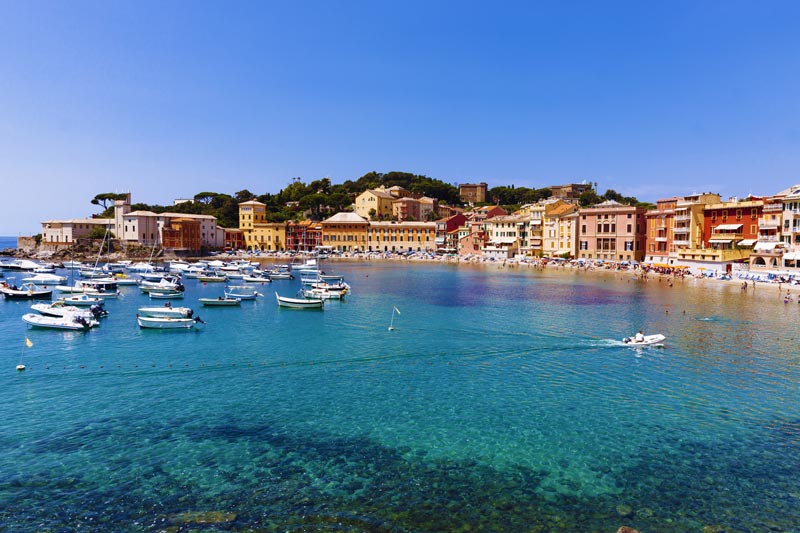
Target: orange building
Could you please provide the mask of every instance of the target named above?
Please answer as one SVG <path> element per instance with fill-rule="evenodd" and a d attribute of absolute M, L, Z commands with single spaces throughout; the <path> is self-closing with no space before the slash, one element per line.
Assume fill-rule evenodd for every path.
<path fill-rule="evenodd" d="M 645 208 L 625 205 L 609 200 L 589 208 L 581 209 L 579 213 L 579 243 L 578 257 L 583 259 L 621 261 L 640 261 L 644 258 L 645 238 Z"/>
<path fill-rule="evenodd" d="M 162 236 L 163 248 L 178 252 L 199 252 L 201 248 L 200 221 L 192 218 L 170 218 L 162 229 Z"/>

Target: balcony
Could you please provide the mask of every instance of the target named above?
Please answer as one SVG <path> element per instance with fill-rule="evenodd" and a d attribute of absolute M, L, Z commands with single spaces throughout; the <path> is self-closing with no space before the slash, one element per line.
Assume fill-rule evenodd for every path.
<path fill-rule="evenodd" d="M 763 235 L 759 234 L 758 241 L 763 242 L 779 242 L 780 240 L 779 236 L 775 235 Z"/>
<path fill-rule="evenodd" d="M 762 212 L 767 213 L 771 213 L 782 212 L 783 210 L 783 205 L 781 204 L 767 204 L 762 207 Z"/>
<path fill-rule="evenodd" d="M 676 215 L 675 214 L 674 219 L 676 222 L 681 221 L 691 221 L 691 215 L 687 215 L 689 214 L 685 215 Z"/>
<path fill-rule="evenodd" d="M 691 243 L 691 241 L 687 239 L 688 240 L 680 240 L 677 239 L 673 240 L 673 245 L 677 247 L 681 246 L 685 247 L 689 247 Z"/>

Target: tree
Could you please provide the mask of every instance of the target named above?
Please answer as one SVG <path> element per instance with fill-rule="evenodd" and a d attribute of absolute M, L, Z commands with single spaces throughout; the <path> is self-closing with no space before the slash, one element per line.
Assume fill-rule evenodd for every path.
<path fill-rule="evenodd" d="M 599 203 L 603 200 L 592 190 L 589 190 L 582 193 L 579 197 L 578 202 L 581 207 L 588 207 Z"/>
<path fill-rule="evenodd" d="M 210 204 L 213 199 L 217 194 L 213 192 L 200 192 L 194 196 L 194 200 L 198 202 L 206 205 Z"/>
<path fill-rule="evenodd" d="M 90 202 L 91 204 L 101 206 L 105 212 L 109 207 L 114 205 L 114 201 L 119 200 L 123 200 L 127 198 L 127 194 L 125 193 L 117 194 L 119 193 L 102 193 L 96 195 Z"/>
<path fill-rule="evenodd" d="M 243 190 L 236 192 L 234 196 L 237 202 L 241 203 L 243 202 L 250 201 L 257 196 L 246 189 Z"/>

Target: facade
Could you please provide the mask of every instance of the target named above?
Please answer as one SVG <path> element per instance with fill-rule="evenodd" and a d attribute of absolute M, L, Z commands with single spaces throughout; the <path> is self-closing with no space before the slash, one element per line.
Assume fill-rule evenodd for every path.
<path fill-rule="evenodd" d="M 460 256 L 471 255 L 482 255 L 482 251 L 486 245 L 487 241 L 487 236 L 485 231 L 478 225 L 474 226 L 470 223 L 467 224 L 451 232 L 454 237 L 455 246 L 447 250 L 455 249 Z"/>
<path fill-rule="evenodd" d="M 582 259 L 618 261 L 640 261 L 644 258 L 645 238 L 645 209 L 641 207 L 623 205 L 615 201 L 607 201 L 595 206 L 579 210 L 579 244 L 578 257 Z"/>
<path fill-rule="evenodd" d="M 162 229 L 162 244 L 163 248 L 178 252 L 199 252 L 202 246 L 201 237 L 201 222 L 197 219 L 183 217 L 185 218 L 172 218 L 167 220 L 165 225 Z"/>
<path fill-rule="evenodd" d="M 554 185 L 547 188 L 550 189 L 552 197 L 558 199 L 562 200 L 568 203 L 576 203 L 582 193 L 592 190 L 592 184 L 583 183 L 581 184 Z"/>
<path fill-rule="evenodd" d="M 355 213 L 364 219 L 369 220 L 372 218 L 376 220 L 387 220 L 392 218 L 393 214 L 393 203 L 397 198 L 382 187 L 377 189 L 367 190 L 357 196 L 353 207 Z M 374 209 L 374 216 L 370 216 Z"/>
<path fill-rule="evenodd" d="M 531 217 L 522 215 L 507 215 L 493 217 L 483 221 L 481 225 L 486 235 L 486 241 L 481 251 L 484 255 L 499 258 L 512 258 L 521 252 L 522 248 L 530 249 L 530 237 Z M 539 246 L 542 240 L 538 237 Z"/>
<path fill-rule="evenodd" d="M 494 206 L 484 206 L 475 208 L 463 214 L 471 221 L 474 222 L 481 222 L 489 218 L 497 216 L 504 216 L 510 214 L 500 206 L 492 205 Z"/>
<path fill-rule="evenodd" d="M 322 232 L 322 245 L 332 247 L 332 249 L 344 252 L 364 251 L 367 250 L 367 231 L 370 223 L 364 218 L 355 213 L 344 212 L 340 212 L 321 222 Z"/>
<path fill-rule="evenodd" d="M 448 235 L 452 235 L 453 232 L 466 223 L 467 219 L 461 212 L 456 214 L 436 221 L 436 234 L 435 241 L 437 250 L 447 248 L 455 250 L 456 249 L 455 238 L 448 242 Z"/>
<path fill-rule="evenodd" d="M 472 204 L 479 203 L 484 203 L 487 201 L 488 187 L 487 183 L 482 182 L 475 184 L 459 184 L 459 197 L 463 202 Z"/>
<path fill-rule="evenodd" d="M 404 197 L 396 200 L 392 203 L 393 215 L 398 221 L 403 221 L 407 220 L 416 221 L 423 221 L 427 220 L 434 215 L 437 205 L 436 201 L 430 198 L 424 197 L 418 198 Z"/>
<path fill-rule="evenodd" d="M 78 239 L 88 238 L 89 234 L 96 228 L 108 229 L 113 232 L 115 228 L 114 219 L 94 218 L 88 219 L 52 220 L 42 222 L 42 242 L 56 244 L 70 245 Z"/>
<path fill-rule="evenodd" d="M 411 251 L 434 252 L 436 248 L 436 222 L 409 222 L 370 222 L 367 231 L 367 250 L 382 252 L 406 252 Z"/>
<path fill-rule="evenodd" d="M 301 251 L 307 252 L 315 250 L 318 246 L 322 245 L 322 227 L 320 222 L 308 220 L 304 220 L 300 222 L 288 222 L 286 228 L 286 246 L 288 250 Z"/>
<path fill-rule="evenodd" d="M 268 223 L 266 217 L 266 204 L 255 200 L 239 203 L 239 228 L 242 232 L 245 249 L 251 251 L 281 251 L 286 249 L 286 223 Z"/>
<path fill-rule="evenodd" d="M 237 228 L 223 228 L 224 234 L 224 248 L 228 250 L 241 250 L 245 249 L 244 236 L 243 232 Z"/>
<path fill-rule="evenodd" d="M 542 251 L 544 256 L 553 257 L 559 257 L 564 256 L 572 258 L 577 257 L 577 229 L 578 209 L 576 205 L 564 202 L 559 202 L 549 210 L 545 212 L 542 231 Z"/>
<path fill-rule="evenodd" d="M 149 211 L 133 211 L 122 215 L 122 232 L 117 237 L 129 242 L 135 242 L 146 246 L 157 245 L 167 248 L 164 242 L 163 229 L 172 227 L 172 221 L 178 219 L 191 219 L 198 223 L 201 247 L 213 249 L 220 248 L 224 245 L 224 229 L 217 227 L 216 218 L 210 215 L 204 215 L 164 212 L 165 213 L 156 213 Z"/>
<path fill-rule="evenodd" d="M 645 259 L 648 263 L 668 265 L 670 254 L 675 251 L 674 243 L 675 209 L 680 197 L 664 198 L 656 201 L 656 209 L 645 212 L 646 228 L 646 248 Z"/>

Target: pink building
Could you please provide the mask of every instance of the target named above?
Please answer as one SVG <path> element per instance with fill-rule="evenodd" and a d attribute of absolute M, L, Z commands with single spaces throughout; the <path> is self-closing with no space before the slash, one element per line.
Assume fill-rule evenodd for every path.
<path fill-rule="evenodd" d="M 578 258 L 596 260 L 623 261 L 642 261 L 645 250 L 645 208 L 620 204 L 615 201 L 607 201 L 592 207 L 581 209 L 579 213 L 578 228 Z"/>

